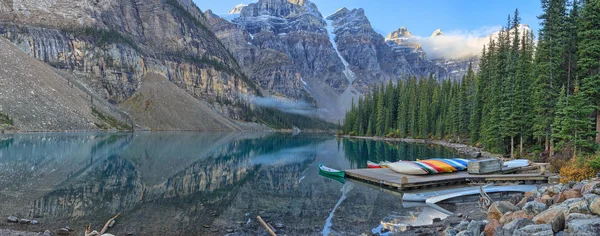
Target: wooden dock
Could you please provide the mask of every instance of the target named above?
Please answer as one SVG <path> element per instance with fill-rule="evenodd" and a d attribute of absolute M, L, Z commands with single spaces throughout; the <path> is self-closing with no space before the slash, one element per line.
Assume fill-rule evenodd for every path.
<path fill-rule="evenodd" d="M 431 175 L 403 175 L 386 168 L 380 169 L 354 169 L 345 171 L 347 177 L 389 187 L 403 190 L 450 185 L 470 183 L 501 182 L 524 183 L 547 182 L 549 177 L 554 175 L 537 173 L 533 174 L 499 174 L 477 175 L 470 174 L 465 171 Z"/>

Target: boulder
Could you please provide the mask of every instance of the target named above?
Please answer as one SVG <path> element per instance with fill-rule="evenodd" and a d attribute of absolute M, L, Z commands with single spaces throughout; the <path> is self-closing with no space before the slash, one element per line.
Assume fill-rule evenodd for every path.
<path fill-rule="evenodd" d="M 451 227 L 446 228 L 442 233 L 441 236 L 454 236 L 458 234 L 458 230 L 455 229 Z"/>
<path fill-rule="evenodd" d="M 600 197 L 595 197 L 597 198 L 590 198 L 589 200 L 589 204 L 588 209 L 589 207 L 590 212 L 594 213 L 592 214 L 600 215 Z"/>
<path fill-rule="evenodd" d="M 58 235 L 69 235 L 70 233 L 69 229 L 65 227 L 66 228 L 60 228 L 58 231 Z"/>
<path fill-rule="evenodd" d="M 495 220 L 492 220 L 488 223 L 486 225 L 483 232 L 485 233 L 485 236 L 493 236 L 497 230 L 498 228 L 502 227 L 502 226 L 499 221 L 494 219 Z"/>
<path fill-rule="evenodd" d="M 574 214 L 569 214 L 566 218 L 566 222 L 567 224 L 572 221 L 576 220 L 587 219 L 596 218 L 594 217 L 596 216 L 592 215 L 577 213 L 572 213 Z"/>
<path fill-rule="evenodd" d="M 548 206 L 553 205 L 554 198 L 548 194 L 544 194 L 541 196 L 542 197 L 535 200 L 541 203 L 546 204 Z"/>
<path fill-rule="evenodd" d="M 530 225 L 534 223 L 530 220 L 525 218 L 520 218 L 512 221 L 506 224 L 501 228 L 497 229 L 495 233 L 495 236 L 510 236 L 514 235 L 515 231 L 516 231 L 528 225 Z"/>
<path fill-rule="evenodd" d="M 553 200 L 553 204 L 556 204 L 561 203 L 565 201 L 565 198 L 562 192 L 560 192 L 555 195 L 554 194 Z"/>
<path fill-rule="evenodd" d="M 473 235 L 480 235 L 481 232 L 485 229 L 486 223 L 482 221 L 477 221 L 473 220 L 475 221 L 471 221 L 467 227 L 467 232 L 473 233 L 471 234 Z"/>
<path fill-rule="evenodd" d="M 503 215 L 507 212 L 511 211 L 513 212 L 519 210 L 519 208 L 518 208 L 511 203 L 506 201 L 497 201 L 499 202 L 495 202 L 489 207 L 488 212 L 488 219 L 490 220 L 497 219 L 495 220 L 500 220 Z"/>
<path fill-rule="evenodd" d="M 567 204 L 568 208 L 567 214 L 579 213 L 584 214 L 589 214 L 591 213 L 588 207 L 588 205 L 587 201 L 581 199 L 579 201 Z"/>
<path fill-rule="evenodd" d="M 597 235 L 600 231 L 600 218 L 592 218 L 590 219 L 578 219 L 572 220 L 567 223 L 567 227 L 569 235 L 577 236 L 578 235 Z"/>
<path fill-rule="evenodd" d="M 462 231 L 455 235 L 458 236 L 478 236 L 480 235 L 475 235 L 471 232 L 466 230 L 464 231 Z"/>
<path fill-rule="evenodd" d="M 541 196 L 538 191 L 539 190 L 532 190 L 532 191 L 524 193 L 524 198 L 533 197 L 535 198 Z"/>
<path fill-rule="evenodd" d="M 533 202 L 529 202 L 524 205 L 523 210 L 527 213 L 533 214 L 536 215 L 548 209 L 548 207 L 546 204 L 535 201 L 531 201 Z"/>
<path fill-rule="evenodd" d="M 506 212 L 500 219 L 499 221 L 502 225 L 508 222 L 512 221 L 513 217 L 512 216 L 513 212 Z"/>
<path fill-rule="evenodd" d="M 535 197 L 531 196 L 525 197 L 523 197 L 515 206 L 519 208 L 523 208 L 526 203 L 530 202 L 535 200 Z"/>
<path fill-rule="evenodd" d="M 582 197 L 582 193 L 581 195 L 580 191 L 572 189 L 571 189 L 564 191 L 562 195 L 564 196 L 565 200 L 576 198 L 580 198 Z"/>
<path fill-rule="evenodd" d="M 598 181 L 593 181 L 584 185 L 581 189 L 580 193 L 583 195 L 588 194 L 586 193 L 591 193 L 592 190 L 600 187 L 600 182 Z"/>
<path fill-rule="evenodd" d="M 563 202 L 564 205 L 570 206 L 570 205 L 579 201 L 584 200 L 583 198 L 570 198 L 572 199 L 568 199 Z"/>
<path fill-rule="evenodd" d="M 552 197 L 553 197 L 558 194 L 562 192 L 562 187 L 564 187 L 560 184 L 556 185 L 554 185 L 547 188 L 546 193 Z"/>
<path fill-rule="evenodd" d="M 564 206 L 557 206 L 559 207 L 554 207 L 542 212 L 533 218 L 533 222 L 537 224 L 547 224 L 551 225 L 553 232 L 558 232 L 564 230 L 565 224 L 565 216 L 568 210 L 568 208 Z"/>
<path fill-rule="evenodd" d="M 552 226 L 548 224 L 539 224 L 537 225 L 528 225 L 515 231 L 516 232 L 512 235 L 519 236 L 554 236 L 554 233 L 552 229 Z"/>
<path fill-rule="evenodd" d="M 572 188 L 572 190 L 579 191 L 581 195 L 581 189 L 583 188 L 584 184 L 580 183 L 575 184 Z"/>
<path fill-rule="evenodd" d="M 533 219 L 535 215 L 527 212 L 523 210 L 518 210 L 520 211 L 513 212 L 510 214 L 503 216 L 504 217 L 500 219 L 500 223 L 503 224 L 509 223 L 510 222 L 516 219 L 523 218 L 531 220 Z"/>
<path fill-rule="evenodd" d="M 45 230 L 42 235 L 43 236 L 53 236 L 52 232 L 48 230 Z"/>
<path fill-rule="evenodd" d="M 8 222 L 11 223 L 18 223 L 19 221 L 19 219 L 15 216 L 9 216 L 7 219 Z"/>
<path fill-rule="evenodd" d="M 467 228 L 469 224 L 469 221 L 465 220 L 461 221 L 456 227 L 456 229 L 459 231 L 465 231 Z"/>

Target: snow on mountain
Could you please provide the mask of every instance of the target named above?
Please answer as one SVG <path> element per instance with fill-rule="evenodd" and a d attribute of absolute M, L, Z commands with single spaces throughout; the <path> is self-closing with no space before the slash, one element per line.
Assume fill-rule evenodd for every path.
<path fill-rule="evenodd" d="M 434 37 L 444 35 L 441 29 L 439 29 L 435 30 L 432 34 L 431 37 Z"/>
<path fill-rule="evenodd" d="M 239 4 L 237 5 L 232 9 L 227 13 L 229 14 L 240 14 L 243 8 L 247 6 L 247 4 Z"/>

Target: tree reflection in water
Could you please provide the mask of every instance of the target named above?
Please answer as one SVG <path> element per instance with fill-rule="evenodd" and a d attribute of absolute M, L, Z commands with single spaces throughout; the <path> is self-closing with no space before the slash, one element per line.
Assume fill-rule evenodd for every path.
<path fill-rule="evenodd" d="M 342 195 L 342 183 L 319 176 L 317 164 L 321 163 L 346 170 L 352 166 L 363 166 L 366 160 L 389 160 L 389 156 L 400 159 L 404 154 L 410 159 L 428 155 L 446 156 L 454 154 L 445 150 L 425 146 L 397 145 L 349 140 L 338 141 L 331 135 L 313 134 L 232 133 L 176 133 L 96 134 L 35 134 L 9 135 L 0 140 L 0 212 L 7 212 L 21 217 L 39 219 L 40 225 L 28 226 L 28 230 L 54 229 L 58 226 L 69 225 L 80 233 L 87 222 L 97 227 L 117 212 L 122 214 L 112 232 L 116 234 L 133 233 L 140 235 L 223 235 L 226 229 L 232 229 L 240 235 L 258 235 L 265 231 L 253 220 L 258 215 L 275 224 L 279 223 L 285 226 L 280 232 L 291 235 L 313 235 L 321 232 L 329 215 Z M 331 233 L 354 234 L 367 233 L 387 217 L 406 211 L 399 202 L 399 196 L 363 185 L 354 185 L 352 191 L 346 192 L 346 199 L 338 205 L 329 222 Z M 0 222 L 0 228 L 17 227 L 4 222 Z"/>

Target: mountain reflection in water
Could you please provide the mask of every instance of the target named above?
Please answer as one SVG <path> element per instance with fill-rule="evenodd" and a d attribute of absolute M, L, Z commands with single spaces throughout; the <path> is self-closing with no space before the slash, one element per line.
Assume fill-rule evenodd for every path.
<path fill-rule="evenodd" d="M 68 225 L 80 234 L 87 223 L 99 229 L 106 220 L 117 213 L 122 213 L 111 233 L 118 234 L 132 233 L 136 235 L 224 235 L 227 229 L 234 230 L 233 235 L 265 235 L 264 229 L 254 220 L 258 215 L 273 224 L 284 224 L 279 233 L 291 235 L 320 235 L 324 230 L 331 235 L 356 235 L 367 233 L 386 222 L 401 222 L 395 216 L 403 217 L 423 211 L 424 207 L 402 208 L 400 193 L 385 191 L 360 183 L 345 183 L 352 186 L 351 191 L 341 191 L 343 184 L 319 175 L 318 163 L 341 169 L 364 167 L 367 160 L 378 161 L 413 160 L 417 158 L 448 157 L 457 155 L 448 149 L 420 144 L 392 144 L 378 141 L 337 139 L 333 136 L 324 134 L 302 134 L 298 135 L 270 133 L 211 133 L 172 132 L 164 133 L 108 134 L 103 133 L 57 134 L 20 134 L 0 136 L 0 208 L 1 216 L 15 215 L 22 218 L 36 218 L 41 224 L 25 226 L 0 222 L 0 228 L 40 231 L 47 229 L 55 230 Z"/>

